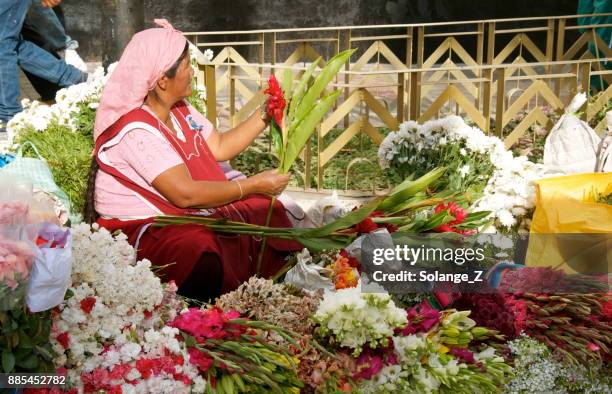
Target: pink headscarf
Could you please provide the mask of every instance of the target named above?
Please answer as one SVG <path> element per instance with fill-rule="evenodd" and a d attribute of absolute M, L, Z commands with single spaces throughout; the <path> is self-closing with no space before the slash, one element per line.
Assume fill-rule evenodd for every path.
<path fill-rule="evenodd" d="M 183 52 L 187 39 L 165 19 L 155 19 L 154 22 L 162 28 L 153 28 L 142 31 L 134 35 L 126 47 L 116 67 L 104 88 L 96 115 L 94 130 L 94 141 L 123 115 L 141 106 L 148 92 L 154 88 L 157 81 L 178 59 Z"/>

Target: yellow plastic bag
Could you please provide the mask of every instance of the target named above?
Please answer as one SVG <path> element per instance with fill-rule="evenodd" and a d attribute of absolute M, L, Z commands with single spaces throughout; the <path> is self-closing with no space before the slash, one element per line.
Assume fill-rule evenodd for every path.
<path fill-rule="evenodd" d="M 596 193 L 606 194 L 612 189 L 612 173 L 589 173 L 544 179 L 537 182 L 536 207 L 532 221 L 526 263 L 530 266 L 544 266 L 561 268 L 570 273 L 609 273 L 612 267 L 612 205 L 595 202 L 592 196 Z"/>

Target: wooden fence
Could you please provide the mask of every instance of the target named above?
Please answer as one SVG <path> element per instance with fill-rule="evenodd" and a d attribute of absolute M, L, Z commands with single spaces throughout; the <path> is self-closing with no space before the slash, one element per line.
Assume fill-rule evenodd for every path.
<path fill-rule="evenodd" d="M 251 113 L 265 99 L 261 91 L 268 74 L 290 68 L 297 78 L 309 63 L 321 55 L 326 59 L 347 48 L 359 48 L 331 86 L 343 89 L 343 95 L 321 124 L 314 138 L 318 139 L 316 153 L 309 144 L 301 155 L 306 162 L 305 185 L 310 185 L 310 160 L 317 155 L 317 185 L 321 185 L 324 169 L 350 140 L 363 132 L 378 144 L 383 140 L 380 127 L 396 130 L 404 120 L 413 119 L 421 122 L 450 113 L 462 115 L 485 131 L 501 137 L 509 149 L 536 123 L 547 128 L 552 127 L 551 114 L 559 114 L 578 91 L 593 92 L 593 81 L 609 87 L 582 110 L 583 118 L 590 121 L 612 98 L 612 49 L 595 32 L 595 27 L 608 27 L 612 25 L 577 25 L 578 15 L 543 18 L 531 18 L 419 24 L 246 31 L 192 32 L 184 34 L 200 49 L 212 49 L 215 54 L 212 62 L 199 65 L 198 79 L 207 89 L 207 115 L 214 124 L 220 113 L 226 117 L 228 127 L 237 124 Z M 343 131 L 332 141 L 324 144 L 323 137 L 338 127 Z M 604 127 L 603 119 L 595 128 L 601 132 Z M 290 54 L 280 61 L 279 53 Z M 255 58 L 247 60 L 240 52 Z"/>

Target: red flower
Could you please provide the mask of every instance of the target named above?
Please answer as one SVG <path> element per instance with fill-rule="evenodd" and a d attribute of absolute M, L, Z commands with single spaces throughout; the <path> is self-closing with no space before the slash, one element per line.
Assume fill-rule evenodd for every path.
<path fill-rule="evenodd" d="M 360 379 L 369 380 L 381 370 L 384 366 L 382 356 L 373 354 L 370 352 L 363 352 L 358 358 L 356 362 L 357 366 L 357 372 L 353 374 L 353 379 L 358 380 Z"/>
<path fill-rule="evenodd" d="M 453 355 L 459 359 L 464 361 L 468 363 L 469 364 L 476 364 L 476 361 L 472 352 L 467 349 L 453 347 L 449 352 L 452 356 Z"/>
<path fill-rule="evenodd" d="M 80 306 L 84 313 L 90 314 L 92 310 L 96 303 L 96 298 L 92 296 L 91 296 L 81 300 L 80 305 Z"/>
<path fill-rule="evenodd" d="M 202 310 L 198 308 L 190 308 L 189 311 L 178 316 L 169 325 L 177 328 L 195 337 L 198 342 L 202 343 L 207 339 L 222 339 L 228 337 L 241 336 L 247 329 L 244 326 L 228 323 L 232 320 L 240 316 L 238 312 L 233 311 L 225 313 L 219 308 L 214 308 L 206 310 Z"/>
<path fill-rule="evenodd" d="M 424 301 L 417 305 L 416 305 L 407 312 L 408 324 L 404 329 L 398 330 L 398 333 L 405 336 L 420 332 L 427 332 L 439 322 L 440 318 L 440 312 L 433 308 L 431 306 L 428 301 Z"/>
<path fill-rule="evenodd" d="M 450 215 L 454 217 L 454 220 L 439 226 L 434 229 L 435 231 L 440 232 L 454 232 L 462 234 L 471 235 L 475 233 L 475 230 L 463 230 L 455 228 L 459 224 L 463 223 L 468 214 L 466 210 L 458 205 L 457 203 L 451 201 L 447 204 L 441 203 L 437 205 L 434 209 L 434 213 L 438 213 L 443 211 L 447 211 Z"/>
<path fill-rule="evenodd" d="M 116 386 L 111 386 L 106 392 L 109 394 L 122 394 L 122 389 L 121 385 L 114 385 Z"/>
<path fill-rule="evenodd" d="M 118 364 L 113 367 L 110 373 L 110 378 L 113 380 L 119 380 L 125 378 L 132 368 L 130 365 L 126 364 Z"/>
<path fill-rule="evenodd" d="M 153 316 L 153 312 L 146 310 L 145 310 L 143 314 L 144 314 L 145 319 L 149 319 Z"/>
<path fill-rule="evenodd" d="M 341 249 L 339 253 L 340 255 L 348 260 L 348 265 L 353 268 L 355 268 L 359 271 L 361 271 L 361 265 L 359 261 L 354 257 L 348 254 L 348 253 L 345 249 Z"/>
<path fill-rule="evenodd" d="M 56 340 L 61 344 L 64 349 L 68 349 L 69 345 L 69 336 L 68 332 L 66 332 L 59 334 L 56 338 Z"/>
<path fill-rule="evenodd" d="M 369 233 L 374 231 L 378 229 L 378 227 L 373 221 L 370 217 L 368 217 L 356 225 L 355 228 L 356 232 L 361 234 L 365 233 Z"/>
<path fill-rule="evenodd" d="M 271 74 L 268 80 L 268 88 L 263 92 L 269 96 L 267 103 L 267 109 L 268 115 L 272 117 L 276 123 L 280 127 L 282 124 L 283 115 L 286 103 L 283 92 L 275 76 Z"/>
<path fill-rule="evenodd" d="M 453 299 L 453 295 L 449 292 L 441 291 L 434 291 L 434 295 L 436 299 L 436 300 L 442 308 L 445 308 L 452 303 Z"/>
<path fill-rule="evenodd" d="M 144 358 L 136 360 L 135 367 L 140 373 L 143 379 L 148 379 L 153 373 L 154 364 L 153 360 Z"/>
<path fill-rule="evenodd" d="M 189 357 L 190 355 L 189 361 L 198 368 L 201 372 L 205 372 L 211 367 L 213 363 L 213 359 L 205 355 L 204 353 L 193 347 L 188 349 Z"/>
<path fill-rule="evenodd" d="M 605 302 L 602 305 L 602 314 L 608 319 L 612 319 L 612 300 Z"/>
<path fill-rule="evenodd" d="M 600 349 L 600 347 L 595 344 L 591 342 L 587 344 L 587 349 L 593 352 L 598 352 Z"/>
<path fill-rule="evenodd" d="M 187 376 L 181 373 L 179 373 L 173 375 L 174 379 L 178 381 L 182 381 L 185 385 L 190 386 L 192 382 L 190 378 Z"/>

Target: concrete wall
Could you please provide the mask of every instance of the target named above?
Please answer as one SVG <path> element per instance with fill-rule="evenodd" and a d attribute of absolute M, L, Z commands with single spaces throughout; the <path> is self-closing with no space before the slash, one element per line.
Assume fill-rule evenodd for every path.
<path fill-rule="evenodd" d="M 577 6 L 577 0 L 433 0 L 243 0 L 145 0 L 145 19 L 149 24 L 154 18 L 161 17 L 168 19 L 178 28 L 184 31 L 223 30 L 310 27 L 396 23 L 407 23 L 460 20 L 574 14 Z M 88 60 L 93 61 L 100 60 L 102 49 L 100 34 L 101 15 L 98 0 L 64 0 L 63 6 L 67 28 L 70 35 L 79 40 L 81 48 L 80 52 Z"/>

